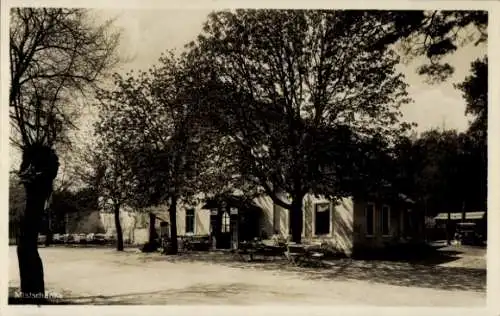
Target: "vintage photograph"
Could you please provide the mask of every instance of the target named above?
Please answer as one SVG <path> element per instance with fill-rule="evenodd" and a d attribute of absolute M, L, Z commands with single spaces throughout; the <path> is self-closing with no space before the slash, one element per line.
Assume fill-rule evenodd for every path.
<path fill-rule="evenodd" d="M 488 59 L 488 10 L 217 9 L 12 7 L 8 9 L 9 59 L 9 130 L 8 303 L 12 305 L 317 305 L 465 307 L 486 307 Z"/>

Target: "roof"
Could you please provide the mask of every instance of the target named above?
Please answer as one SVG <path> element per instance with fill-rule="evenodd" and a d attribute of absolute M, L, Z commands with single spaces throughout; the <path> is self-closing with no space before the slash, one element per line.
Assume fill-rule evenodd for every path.
<path fill-rule="evenodd" d="M 238 196 L 230 195 L 232 196 L 227 196 L 217 199 L 208 199 L 204 205 L 203 205 L 202 209 L 212 209 L 219 208 L 223 202 L 229 207 L 235 207 L 241 210 L 249 210 L 260 211 L 261 209 L 251 201 L 242 197 Z"/>
<path fill-rule="evenodd" d="M 483 219 L 486 213 L 486 212 L 482 211 L 484 212 L 466 212 L 465 217 L 465 219 Z M 451 220 L 461 220 L 462 218 L 462 212 L 454 212 L 456 213 L 451 213 L 450 216 Z M 433 218 L 436 220 L 447 220 L 448 218 L 448 213 L 440 213 L 435 217 Z"/>

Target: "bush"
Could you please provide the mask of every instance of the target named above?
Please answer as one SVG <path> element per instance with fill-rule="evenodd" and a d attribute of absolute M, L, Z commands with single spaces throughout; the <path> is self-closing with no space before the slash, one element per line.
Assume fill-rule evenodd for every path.
<path fill-rule="evenodd" d="M 145 253 L 149 253 L 157 251 L 160 247 L 160 246 L 159 242 L 155 241 L 151 242 L 146 242 L 142 248 L 141 247 L 141 251 Z"/>

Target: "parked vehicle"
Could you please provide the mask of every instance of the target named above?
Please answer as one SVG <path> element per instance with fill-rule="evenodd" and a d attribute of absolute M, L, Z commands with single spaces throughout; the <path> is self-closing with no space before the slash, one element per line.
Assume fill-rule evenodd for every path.
<path fill-rule="evenodd" d="M 59 244 L 63 242 L 63 238 L 61 234 L 57 233 L 53 235 L 52 242 L 55 244 Z"/>
<path fill-rule="evenodd" d="M 47 238 L 46 235 L 39 235 L 38 238 L 38 244 L 43 244 L 45 243 Z"/>
<path fill-rule="evenodd" d="M 116 240 L 116 236 L 112 234 L 106 234 L 105 237 L 106 242 L 110 243 L 114 243 Z"/>
<path fill-rule="evenodd" d="M 95 234 L 94 233 L 90 233 L 86 235 L 86 242 L 89 243 L 93 243 L 94 241 Z"/>
<path fill-rule="evenodd" d="M 80 243 L 80 235 L 78 234 L 72 234 L 73 238 L 73 243 Z"/>
<path fill-rule="evenodd" d="M 466 245 L 482 245 L 484 242 L 484 238 L 477 232 L 476 225 L 475 223 L 458 223 L 456 229 L 456 235 L 455 239 L 459 240 L 461 244 Z"/>
<path fill-rule="evenodd" d="M 78 234 L 79 242 L 80 244 L 84 244 L 87 243 L 87 234 L 83 233 L 79 233 L 81 234 Z"/>
<path fill-rule="evenodd" d="M 64 234 L 63 237 L 63 242 L 66 243 L 70 243 L 74 242 L 74 236 L 71 234 Z"/>
<path fill-rule="evenodd" d="M 96 233 L 98 234 L 94 234 L 92 243 L 97 244 L 105 244 L 107 240 L 105 235 L 100 233 Z"/>

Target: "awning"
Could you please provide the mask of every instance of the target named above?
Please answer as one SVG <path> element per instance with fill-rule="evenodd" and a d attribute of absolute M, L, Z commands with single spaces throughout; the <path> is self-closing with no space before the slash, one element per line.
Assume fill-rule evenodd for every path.
<path fill-rule="evenodd" d="M 483 219 L 485 214 L 485 212 L 466 212 L 465 217 L 465 219 L 473 220 L 476 219 Z M 460 211 L 459 213 L 455 212 L 450 214 L 450 219 L 453 220 L 461 220 L 462 218 L 462 214 Z M 438 220 L 447 220 L 448 218 L 448 213 L 440 213 L 433 219 Z"/>

